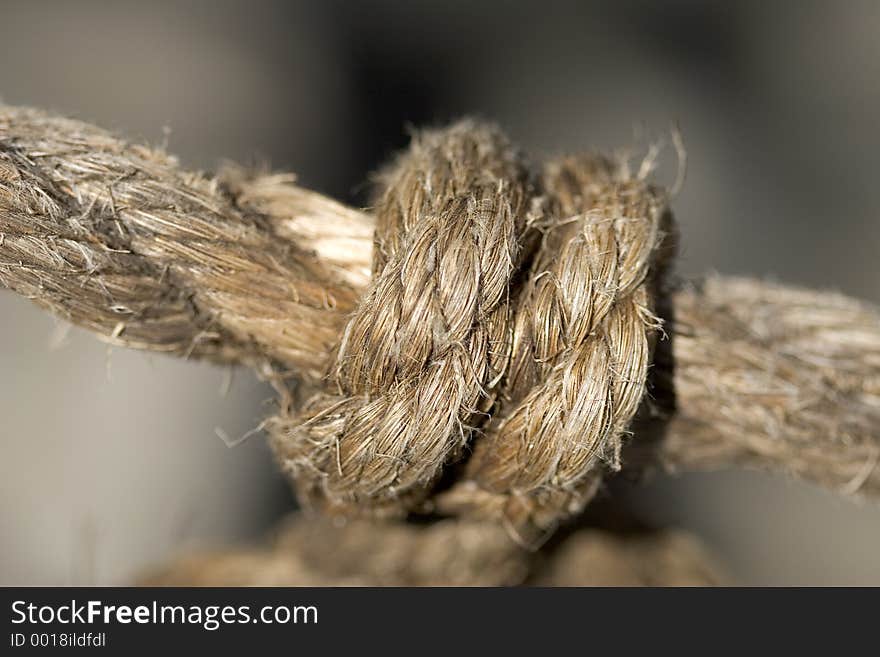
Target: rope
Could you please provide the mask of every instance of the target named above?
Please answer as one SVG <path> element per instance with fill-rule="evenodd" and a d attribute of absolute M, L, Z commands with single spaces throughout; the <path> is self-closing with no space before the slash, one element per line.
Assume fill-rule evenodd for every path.
<path fill-rule="evenodd" d="M 184 555 L 141 579 L 140 584 L 156 586 L 632 586 L 716 586 L 728 583 L 728 578 L 698 541 L 679 531 L 638 531 L 624 533 L 595 528 L 576 530 L 542 553 L 533 553 L 515 546 L 500 527 L 473 521 L 448 519 L 427 525 L 354 521 L 341 528 L 329 520 L 292 515 L 284 522 L 269 545 Z"/>
<path fill-rule="evenodd" d="M 521 160 L 495 128 L 464 122 L 444 130 L 423 133 L 386 175 L 378 208 L 373 280 L 343 333 L 331 376 L 332 391 L 313 397 L 289 424 L 276 423 L 274 444 L 303 494 L 334 506 L 389 514 L 410 511 L 428 495 L 447 462 L 458 460 L 475 432 L 481 433 L 463 476 L 480 488 L 479 503 L 495 505 L 518 535 L 546 508 L 554 515 L 579 506 L 594 479 L 589 476 L 601 459 L 618 469 L 620 441 L 643 396 L 650 357 L 650 332 L 661 324 L 652 311 L 646 283 L 661 239 L 665 202 L 663 194 L 604 159 L 574 158 L 553 164 L 532 188 Z"/>
<path fill-rule="evenodd" d="M 157 150 L 125 144 L 99 129 L 32 110 L 3 108 L 0 112 L 0 205 L 3 248 L 0 268 L 6 286 L 122 346 L 253 363 L 267 358 L 295 366 L 313 376 L 320 376 L 325 359 L 357 297 L 353 289 L 341 282 L 328 289 L 323 282 L 334 277 L 321 262 L 289 241 L 276 238 L 272 226 L 262 216 L 239 209 L 217 181 L 179 170 L 174 159 Z"/>
<path fill-rule="evenodd" d="M 381 175 L 374 210 L 361 213 L 296 186 L 292 178 L 228 168 L 215 177 L 184 171 L 164 152 L 120 140 L 95 127 L 28 109 L 0 107 L 0 283 L 115 344 L 248 365 L 274 380 L 282 393 L 279 412 L 267 425 L 279 462 L 296 483 L 302 502 L 334 513 L 398 516 L 412 512 L 499 519 L 519 542 L 534 546 L 590 500 L 607 472 L 630 464 L 685 469 L 741 465 L 785 471 L 850 494 L 880 494 L 880 318 L 875 310 L 839 296 L 721 277 L 674 289 L 663 281 L 675 243 L 668 194 L 649 182 L 650 158 L 633 174 L 626 160 L 586 156 L 560 158 L 534 170 L 494 126 L 466 121 L 415 136 L 412 146 Z M 283 383 L 291 370 L 300 379 L 297 394 Z"/>

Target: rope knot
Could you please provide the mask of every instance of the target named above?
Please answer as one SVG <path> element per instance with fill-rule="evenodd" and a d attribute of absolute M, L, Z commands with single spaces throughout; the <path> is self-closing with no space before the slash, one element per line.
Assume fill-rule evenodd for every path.
<path fill-rule="evenodd" d="M 622 439 L 645 394 L 653 339 L 662 322 L 655 314 L 653 294 L 663 261 L 661 244 L 671 220 L 666 193 L 646 183 L 644 173 L 632 177 L 625 163 L 588 155 L 549 162 L 536 177 L 501 133 L 493 127 L 466 120 L 443 130 L 423 132 L 383 175 L 376 209 L 372 280 L 343 330 L 324 390 L 310 399 L 296 417 L 280 419 L 271 433 L 283 465 L 295 476 L 301 499 L 334 511 L 363 511 L 386 516 L 415 510 L 501 517 L 518 539 L 530 544 L 564 516 L 579 511 L 599 485 L 603 463 L 617 470 Z"/>
<path fill-rule="evenodd" d="M 214 177 L 182 169 L 165 151 L 123 141 L 98 127 L 28 108 L 0 106 L 0 284 L 114 345 L 252 367 L 277 387 L 281 412 L 266 422 L 278 459 L 298 484 L 303 501 L 334 510 L 390 515 L 413 512 L 501 519 L 520 542 L 534 546 L 559 520 L 582 509 L 608 469 L 619 467 L 621 444 L 646 396 L 648 364 L 676 399 L 661 440 L 632 444 L 633 459 L 670 470 L 707 469 L 737 465 L 783 471 L 850 495 L 877 497 L 880 487 L 877 428 L 880 424 L 880 318 L 876 310 L 850 298 L 744 279 L 714 277 L 673 290 L 660 287 L 672 240 L 668 195 L 647 182 L 658 149 L 652 149 L 633 175 L 624 160 L 582 156 L 551 160 L 533 173 L 497 129 L 469 121 L 422 135 L 383 175 L 374 213 L 361 212 L 294 184 L 293 175 L 227 168 Z M 661 325 L 654 307 L 660 299 L 675 315 L 668 352 L 651 353 Z M 287 373 L 317 394 L 294 416 Z"/>

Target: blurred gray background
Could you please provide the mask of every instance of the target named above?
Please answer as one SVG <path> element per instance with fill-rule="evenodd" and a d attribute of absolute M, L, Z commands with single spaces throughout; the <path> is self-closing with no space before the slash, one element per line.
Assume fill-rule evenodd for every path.
<path fill-rule="evenodd" d="M 361 204 L 366 174 L 407 141 L 404 128 L 474 114 L 497 121 L 532 154 L 623 146 L 640 134 L 663 135 L 675 121 L 682 129 L 689 156 L 688 181 L 674 206 L 684 239 L 678 272 L 689 276 L 710 270 L 760 276 L 842 292 L 880 303 L 880 131 L 880 2 L 538 2 L 280 2 L 98 2 L 0 2 L 0 99 L 74 115 L 137 138 L 166 143 L 187 166 L 212 169 L 223 157 L 296 171 L 304 185 Z M 108 348 L 77 329 L 71 329 L 8 292 L 0 292 L 0 584 L 110 584 L 123 582 L 184 548 L 254 539 L 293 503 L 259 435 L 230 450 L 217 434 L 239 437 L 264 417 L 271 394 L 248 373 Z M 733 472 L 657 480 L 630 493 L 633 506 L 648 523 L 686 527 L 702 535 L 740 582 L 748 584 L 880 584 L 880 506 L 852 504 L 817 489 L 756 474 Z"/>

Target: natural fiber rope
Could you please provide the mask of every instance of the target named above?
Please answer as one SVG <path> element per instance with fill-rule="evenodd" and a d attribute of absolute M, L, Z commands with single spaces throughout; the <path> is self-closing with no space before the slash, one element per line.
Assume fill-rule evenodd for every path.
<path fill-rule="evenodd" d="M 447 130 L 423 134 L 386 175 L 385 189 L 378 206 L 373 280 L 344 330 L 331 378 L 332 390 L 311 399 L 289 428 L 278 428 L 276 442 L 280 454 L 299 482 L 301 489 L 337 505 L 390 507 L 392 512 L 411 507 L 425 495 L 445 464 L 465 445 L 491 403 L 494 390 L 506 367 L 508 324 L 512 315 L 509 286 L 526 254 L 519 241 L 525 231 L 528 190 L 525 170 L 500 133 L 466 121 Z"/>
<path fill-rule="evenodd" d="M 273 225 L 264 216 L 240 210 L 215 180 L 180 170 L 172 158 L 159 151 L 119 141 L 101 130 L 32 110 L 0 109 L 0 206 L 3 240 L 2 270 L 10 288 L 124 346 L 252 363 L 269 358 L 296 366 L 311 376 L 318 376 L 357 297 L 353 289 L 334 277 L 331 269 L 295 243 L 275 237 Z"/>
<path fill-rule="evenodd" d="M 464 476 L 480 490 L 467 501 L 501 515 L 523 540 L 530 540 L 536 515 L 549 508 L 550 520 L 579 508 L 593 487 L 591 473 L 601 458 L 617 466 L 620 440 L 642 400 L 650 358 L 649 331 L 661 324 L 652 312 L 646 283 L 662 236 L 664 195 L 605 159 L 574 158 L 552 165 L 538 183 L 539 198 L 529 187 L 522 163 L 496 129 L 464 122 L 442 131 L 424 133 L 386 175 L 385 190 L 377 208 L 377 247 L 374 252 L 374 279 L 343 333 L 332 379 L 336 393 L 314 397 L 288 426 L 275 424 L 275 447 L 304 493 L 333 505 L 395 514 L 413 509 L 429 493 L 444 465 L 459 457 L 475 430 L 481 430 Z"/>
<path fill-rule="evenodd" d="M 277 537 L 266 546 L 194 553 L 183 556 L 141 579 L 140 584 L 156 586 L 502 586 L 525 585 L 550 586 L 713 586 L 726 584 L 728 579 L 701 544 L 692 537 L 679 531 L 637 531 L 621 533 L 596 528 L 576 530 L 544 553 L 531 553 L 513 544 L 501 528 L 482 522 L 449 519 L 426 525 L 355 521 L 340 527 L 327 520 L 292 515 L 280 526 Z"/>
<path fill-rule="evenodd" d="M 674 386 L 677 404 L 658 450 L 649 455 L 673 470 L 702 469 L 736 465 L 771 469 L 811 480 L 840 493 L 880 498 L 880 313 L 842 295 L 809 291 L 745 279 L 713 277 L 697 289 L 684 290 L 675 297 L 674 351 Z"/>
<path fill-rule="evenodd" d="M 845 298 L 745 281 L 710 279 L 703 287 L 663 290 L 661 275 L 669 258 L 671 222 L 666 194 L 646 181 L 650 166 L 630 174 L 626 162 L 579 156 L 551 162 L 536 176 L 494 127 L 468 122 L 422 134 L 383 176 L 374 218 L 294 186 L 290 177 L 257 175 L 230 168 L 216 179 L 182 171 L 165 153 L 120 141 L 97 128 L 32 110 L 4 107 L 0 109 L 0 282 L 116 344 L 245 363 L 278 380 L 291 368 L 316 395 L 296 412 L 286 394 L 269 430 L 281 464 L 296 478 L 303 500 L 331 509 L 392 515 L 414 510 L 501 518 L 521 541 L 531 544 L 566 516 L 579 511 L 600 484 L 604 464 L 617 469 L 623 437 L 634 428 L 658 428 L 645 411 L 662 407 L 645 395 L 652 358 L 656 397 L 675 394 L 665 438 L 635 441 L 626 457 L 677 467 L 718 467 L 734 463 L 785 470 L 851 493 L 880 494 L 880 321 L 876 312 Z M 661 314 L 670 339 L 652 356 Z M 377 232 L 369 278 L 372 226 Z"/>
<path fill-rule="evenodd" d="M 670 249 L 659 249 L 671 221 L 664 193 L 630 176 L 624 167 L 600 158 L 577 157 L 548 164 L 542 186 L 550 201 L 542 242 L 519 305 L 512 340 L 512 357 L 504 388 L 502 404 L 484 431 L 485 437 L 475 445 L 461 481 L 437 500 L 442 509 L 502 516 L 520 541 L 532 543 L 562 515 L 577 513 L 594 493 L 601 479 L 601 470 L 595 467 L 598 458 L 619 470 L 621 441 L 641 403 L 645 390 L 654 334 L 663 322 L 653 314 L 650 284 Z"/>

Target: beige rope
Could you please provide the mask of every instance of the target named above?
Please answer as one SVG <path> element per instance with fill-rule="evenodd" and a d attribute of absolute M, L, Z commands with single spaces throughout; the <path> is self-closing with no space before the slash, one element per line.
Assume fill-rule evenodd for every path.
<path fill-rule="evenodd" d="M 665 290 L 662 278 L 671 250 L 668 196 L 622 162 L 584 156 L 551 161 L 536 175 L 494 127 L 469 122 L 422 134 L 382 177 L 374 213 L 359 212 L 297 187 L 290 177 L 228 169 L 215 178 L 183 171 L 163 152 L 123 142 L 94 127 L 32 110 L 4 107 L 0 109 L 0 283 L 116 344 L 249 364 L 277 380 L 291 369 L 316 396 L 296 410 L 285 391 L 270 430 L 280 463 L 296 480 L 303 500 L 333 511 L 394 515 L 412 511 L 500 518 L 521 542 L 532 544 L 589 500 L 606 470 L 620 468 L 622 440 L 632 430 L 640 434 L 623 455 L 631 464 L 658 463 L 673 469 L 741 464 L 790 472 L 849 493 L 880 493 L 880 319 L 875 311 L 843 297 L 718 277 L 698 286 Z M 656 342 L 662 318 L 668 340 Z"/>
<path fill-rule="evenodd" d="M 385 190 L 378 204 L 373 280 L 344 330 L 331 376 L 331 390 L 310 400 L 289 427 L 276 426 L 276 448 L 306 494 L 338 505 L 406 510 L 425 495 L 445 464 L 467 444 L 471 432 L 491 405 L 493 389 L 505 369 L 511 280 L 526 254 L 519 243 L 526 226 L 528 186 L 525 168 L 498 132 L 466 121 L 443 131 L 424 133 L 386 175 Z"/>
<path fill-rule="evenodd" d="M 579 510 L 597 477 L 589 476 L 602 458 L 617 467 L 620 440 L 642 400 L 650 357 L 649 332 L 661 324 L 653 314 L 646 284 L 660 239 L 665 206 L 663 194 L 604 159 L 574 158 L 550 167 L 538 184 L 541 197 L 529 188 L 524 167 L 503 137 L 493 128 L 465 122 L 445 130 L 424 133 L 386 175 L 385 188 L 377 208 L 377 247 L 374 254 L 374 280 L 343 333 L 332 379 L 335 392 L 314 397 L 288 425 L 275 424 L 274 445 L 304 495 L 332 505 L 392 514 L 412 510 L 429 494 L 444 465 L 459 457 L 475 430 L 481 431 L 463 478 L 480 490 L 467 496 L 471 505 L 490 505 L 523 540 L 530 540 L 537 512 L 555 516 Z"/>
<path fill-rule="evenodd" d="M 295 366 L 310 376 L 319 376 L 342 326 L 357 297 L 352 288 L 334 277 L 325 265 L 291 241 L 276 238 L 272 224 L 261 215 L 240 210 L 216 180 L 181 171 L 172 158 L 157 150 L 126 144 L 95 128 L 32 110 L 0 109 L 0 207 L 3 239 L 1 271 L 7 286 L 120 345 L 250 363 L 268 358 Z"/>
<path fill-rule="evenodd" d="M 544 190 L 552 203 L 542 243 L 518 309 L 519 316 L 514 329 L 512 363 L 506 379 L 505 400 L 475 446 L 461 481 L 438 499 L 439 507 L 448 511 L 501 515 L 521 542 L 533 543 L 564 514 L 576 514 L 594 493 L 601 479 L 598 459 L 619 470 L 621 442 L 644 396 L 654 334 L 663 322 L 654 315 L 649 285 L 651 273 L 659 268 L 657 253 L 671 222 L 664 193 L 630 177 L 624 168 L 601 158 L 578 157 L 551 163 L 544 174 Z"/>
<path fill-rule="evenodd" d="M 671 470 L 708 469 L 735 465 L 771 469 L 811 480 L 839 493 L 880 498 L 880 316 L 875 310 L 839 294 L 821 293 L 743 279 L 713 277 L 698 289 L 684 290 L 675 297 L 676 312 L 674 342 L 676 411 L 655 454 Z"/>
<path fill-rule="evenodd" d="M 445 520 L 427 525 L 355 521 L 341 527 L 320 518 L 293 516 L 287 519 L 268 546 L 190 553 L 142 578 L 140 584 L 164 586 L 501 586 L 524 585 L 551 586 L 712 586 L 726 584 L 728 580 L 698 541 L 678 531 L 648 531 L 620 534 L 598 529 L 580 529 L 543 553 L 531 553 L 516 546 L 498 526 L 466 520 Z"/>

